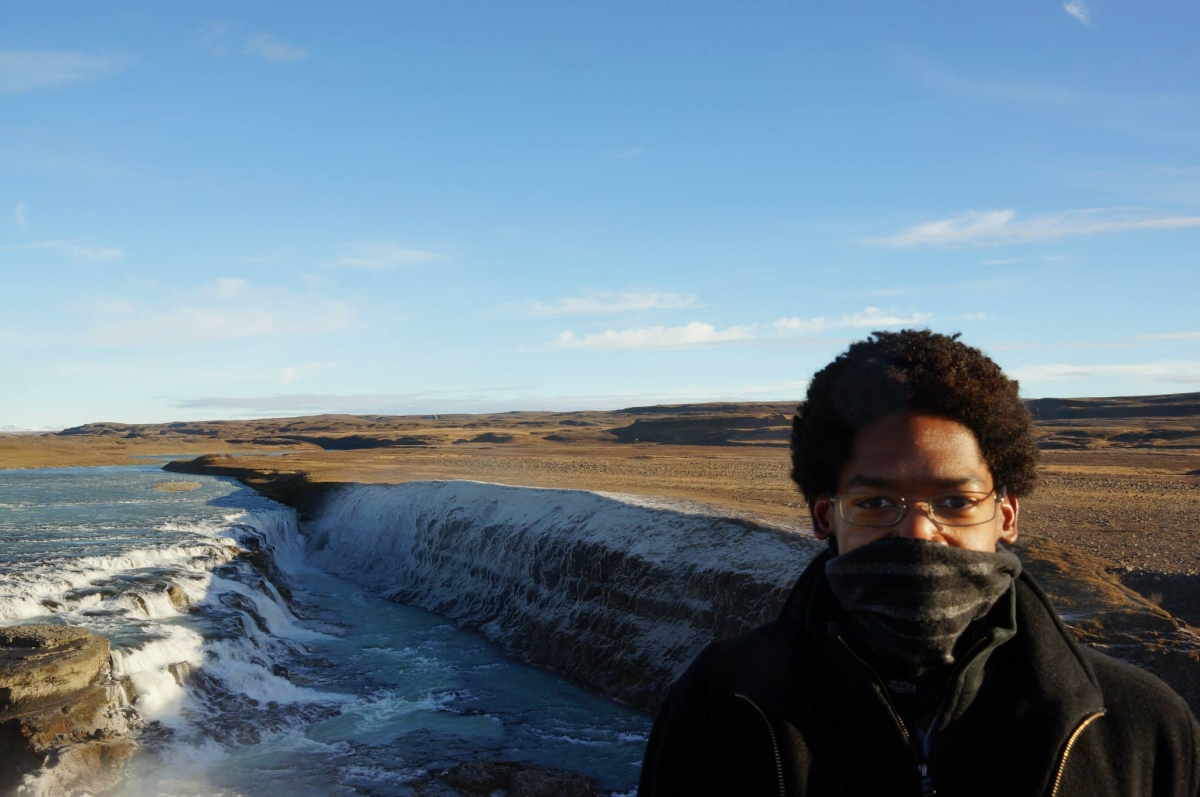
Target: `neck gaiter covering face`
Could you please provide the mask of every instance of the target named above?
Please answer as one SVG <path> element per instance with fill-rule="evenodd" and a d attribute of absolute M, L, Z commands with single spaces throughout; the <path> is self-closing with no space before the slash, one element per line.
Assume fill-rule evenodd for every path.
<path fill-rule="evenodd" d="M 888 538 L 831 558 L 824 567 L 830 588 L 871 652 L 872 658 L 896 674 L 919 678 L 954 665 L 955 646 L 971 624 L 985 616 L 1011 585 L 1021 568 L 1018 558 L 1008 551 L 984 552 L 967 550 L 922 540 Z"/>

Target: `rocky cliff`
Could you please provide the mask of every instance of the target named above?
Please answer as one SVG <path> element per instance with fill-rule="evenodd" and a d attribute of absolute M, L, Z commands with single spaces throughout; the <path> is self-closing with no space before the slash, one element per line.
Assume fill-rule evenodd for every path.
<path fill-rule="evenodd" d="M 135 713 L 125 707 L 121 687 L 113 678 L 108 640 L 85 629 L 56 625 L 30 625 L 0 628 L 0 795 L 26 797 L 63 797 L 110 788 L 121 779 L 125 764 L 137 749 L 137 743 L 126 736 L 137 721 Z"/>

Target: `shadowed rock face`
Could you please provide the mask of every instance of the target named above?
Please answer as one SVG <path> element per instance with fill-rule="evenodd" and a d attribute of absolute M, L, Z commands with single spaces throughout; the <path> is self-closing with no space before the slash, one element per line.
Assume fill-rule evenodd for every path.
<path fill-rule="evenodd" d="M 594 785 L 585 776 L 526 762 L 496 761 L 479 761 L 460 764 L 450 769 L 443 777 L 444 781 L 462 794 L 480 797 L 499 795 L 506 797 L 595 797 Z"/>
<path fill-rule="evenodd" d="M 84 629 L 55 625 L 31 625 L 0 629 L 0 795 L 25 794 L 54 797 L 110 788 L 120 780 L 124 765 L 138 748 L 136 742 L 125 737 L 137 717 L 122 706 L 120 687 L 112 680 L 108 640 Z"/>

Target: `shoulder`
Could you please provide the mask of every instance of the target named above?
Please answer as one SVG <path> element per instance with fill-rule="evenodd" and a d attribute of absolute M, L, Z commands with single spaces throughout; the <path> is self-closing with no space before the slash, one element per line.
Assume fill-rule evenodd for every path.
<path fill-rule="evenodd" d="M 1158 677 L 1136 666 L 1119 660 L 1092 648 L 1082 647 L 1083 656 L 1093 671 L 1102 692 L 1105 709 L 1112 721 L 1132 724 L 1145 732 L 1154 727 L 1175 727 L 1182 733 L 1195 733 L 1196 723 L 1189 707 L 1184 700 Z"/>
<path fill-rule="evenodd" d="M 700 652 L 672 687 L 672 692 L 701 690 L 708 692 L 729 693 L 760 658 L 772 635 L 776 623 L 768 623 L 742 634 L 710 643 Z"/>
<path fill-rule="evenodd" d="M 1137 667 L 1090 648 L 1082 648 L 1083 656 L 1094 673 L 1103 695 L 1105 713 L 1095 725 L 1098 732 L 1081 737 L 1081 749 L 1090 750 L 1091 755 L 1083 754 L 1087 773 L 1078 790 L 1065 789 L 1063 793 L 1096 793 L 1094 783 L 1106 772 L 1113 773 L 1118 793 L 1193 796 L 1200 794 L 1200 727 L 1185 701 L 1157 677 Z"/>

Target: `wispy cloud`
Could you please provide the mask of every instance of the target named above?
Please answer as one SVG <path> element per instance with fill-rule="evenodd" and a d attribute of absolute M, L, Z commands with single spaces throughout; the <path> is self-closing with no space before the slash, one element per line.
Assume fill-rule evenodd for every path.
<path fill-rule="evenodd" d="M 279 384 L 290 384 L 310 376 L 314 373 L 336 367 L 341 363 L 329 362 L 316 362 L 312 363 L 287 364 L 280 370 Z"/>
<path fill-rule="evenodd" d="M 240 278 L 222 278 L 193 291 L 166 294 L 151 304 L 138 304 L 124 298 L 93 300 L 87 311 L 93 318 L 93 325 L 88 335 L 89 344 L 105 346 L 151 346 L 208 343 L 278 335 L 296 336 L 329 333 L 349 326 L 352 315 L 346 301 L 305 295 L 278 288 L 260 288 Z"/>
<path fill-rule="evenodd" d="M 1094 378 L 1138 378 L 1151 381 L 1184 384 L 1200 383 L 1200 361 L 1176 361 L 1144 363 L 1090 364 L 1085 365 L 1065 364 L 1041 364 L 1020 368 L 1008 369 L 1010 374 L 1023 383 L 1035 383 Z"/>
<path fill-rule="evenodd" d="M 614 152 L 612 157 L 619 159 L 626 159 L 638 157 L 644 154 L 644 148 L 639 144 Z"/>
<path fill-rule="evenodd" d="M 906 315 L 883 311 L 874 307 L 869 307 L 861 311 L 832 319 L 821 316 L 807 319 L 795 317 L 777 319 L 772 324 L 775 330 L 785 333 L 807 333 L 818 332 L 836 328 L 880 328 L 894 326 L 924 325 L 933 320 L 933 314 L 917 312 Z"/>
<path fill-rule="evenodd" d="M 351 268 L 369 270 L 385 270 L 418 264 L 443 260 L 443 256 L 436 253 L 388 242 L 361 242 L 350 244 L 345 255 L 326 264 L 333 267 Z"/>
<path fill-rule="evenodd" d="M 27 229 L 28 224 L 27 217 L 27 211 L 25 201 L 19 201 L 14 208 L 14 217 L 17 224 L 21 229 Z"/>
<path fill-rule="evenodd" d="M 1137 340 L 1148 341 L 1190 340 L 1200 340 L 1200 331 L 1189 331 L 1185 332 L 1166 333 L 1156 334 L 1146 334 L 1138 336 Z"/>
<path fill-rule="evenodd" d="M 634 291 L 619 294 L 608 292 L 599 292 L 588 296 L 562 298 L 550 304 L 533 301 L 528 302 L 525 306 L 528 313 L 535 316 L 606 314 L 646 310 L 692 308 L 697 307 L 697 297 L 693 294 L 687 294 L 651 291 Z"/>
<path fill-rule="evenodd" d="M 229 52 L 225 39 L 230 27 L 228 21 L 221 21 L 205 26 L 201 31 L 197 44 L 200 48 L 217 57 L 223 57 Z"/>
<path fill-rule="evenodd" d="M 1091 27 L 1091 10 L 1088 6 L 1085 0 L 1069 0 L 1063 3 L 1064 10 L 1071 16 L 1086 26 Z"/>
<path fill-rule="evenodd" d="M 797 395 L 803 391 L 785 385 L 781 388 L 763 386 L 757 390 L 752 387 L 733 391 L 724 388 L 694 387 L 658 392 L 587 395 L 570 395 L 539 393 L 535 386 L 527 385 L 514 388 L 494 388 L 471 391 L 432 391 L 405 393 L 324 394 L 320 393 L 292 394 L 281 393 L 268 396 L 213 396 L 183 399 L 175 403 L 176 408 L 208 412 L 217 411 L 245 417 L 259 417 L 324 413 L 382 414 L 486 413 L 535 410 L 556 411 L 575 411 L 589 409 L 610 409 L 658 404 L 734 400 L 761 400 L 766 392 L 778 396 Z"/>
<path fill-rule="evenodd" d="M 791 380 L 787 381 L 768 384 L 755 384 L 742 387 L 737 392 L 742 395 L 759 397 L 766 395 L 777 397 L 798 397 L 803 395 L 807 389 L 809 384 L 808 380 Z"/>
<path fill-rule="evenodd" d="M 0 247 L 0 251 L 47 251 L 62 254 L 75 260 L 104 262 L 117 260 L 123 257 L 125 252 L 121 248 L 105 246 L 93 246 L 70 240 L 52 240 L 4 247 Z M 23 203 L 17 206 L 20 211 L 18 215 L 18 223 L 23 219 Z"/>
<path fill-rule="evenodd" d="M 97 80 L 125 69 L 135 60 L 127 54 L 94 55 L 76 52 L 43 50 L 0 50 L 0 93 L 11 95 L 35 90 L 60 88 L 75 83 Z"/>
<path fill-rule="evenodd" d="M 1095 88 L 1090 86 L 1007 75 L 996 77 L 960 74 L 949 70 L 923 57 L 911 55 L 902 59 L 902 63 L 927 87 L 942 94 L 971 101 L 1008 105 L 1040 106 L 1048 110 L 1070 113 L 1076 120 L 1108 125 L 1131 132 L 1146 132 L 1139 126 L 1128 126 L 1133 120 L 1125 120 L 1121 123 L 1110 118 L 1114 115 L 1138 115 L 1152 120 L 1156 123 L 1169 121 L 1190 123 L 1195 101 L 1190 95 L 1156 90 L 1139 93 L 1114 93 L 1109 87 Z"/>
<path fill-rule="evenodd" d="M 929 88 L 946 95 L 971 100 L 993 103 L 1038 105 L 1061 107 L 1077 103 L 1086 99 L 1097 100 L 1101 98 L 1082 90 L 1056 84 L 1011 77 L 999 79 L 963 75 L 952 72 L 931 61 L 920 57 L 911 56 L 903 59 L 904 64 L 914 71 L 919 81 Z"/>
<path fill-rule="evenodd" d="M 249 38 L 244 45 L 244 52 L 273 62 L 295 62 L 308 57 L 308 52 L 301 47 L 282 40 L 272 34 L 261 33 Z"/>
<path fill-rule="evenodd" d="M 732 326 L 720 331 L 710 324 L 696 321 L 682 326 L 668 327 L 661 325 L 641 329 L 623 330 L 611 330 L 579 336 L 570 331 L 563 331 L 549 347 L 556 349 L 580 349 L 615 350 L 678 348 L 709 344 L 751 340 L 757 336 L 753 326 Z"/>
<path fill-rule="evenodd" d="M 1020 218 L 1013 209 L 991 211 L 969 211 L 953 217 L 924 223 L 910 228 L 895 235 L 867 240 L 869 244 L 891 248 L 989 246 L 999 246 L 1109 233 L 1152 230 L 1172 230 L 1200 227 L 1200 216 L 1152 216 L 1123 209 L 1088 209 Z"/>
<path fill-rule="evenodd" d="M 820 317 L 810 318 L 780 318 L 768 324 L 758 323 L 735 325 L 720 329 L 706 322 L 694 321 L 686 325 L 670 327 L 663 325 L 624 330 L 615 330 L 577 335 L 572 331 L 564 331 L 545 348 L 552 349 L 631 350 L 670 349 L 720 344 L 815 342 L 814 334 L 836 329 L 863 328 L 875 329 L 899 326 L 916 326 L 928 324 L 934 317 L 928 313 L 899 314 L 869 307 L 862 311 L 835 318 Z"/>

